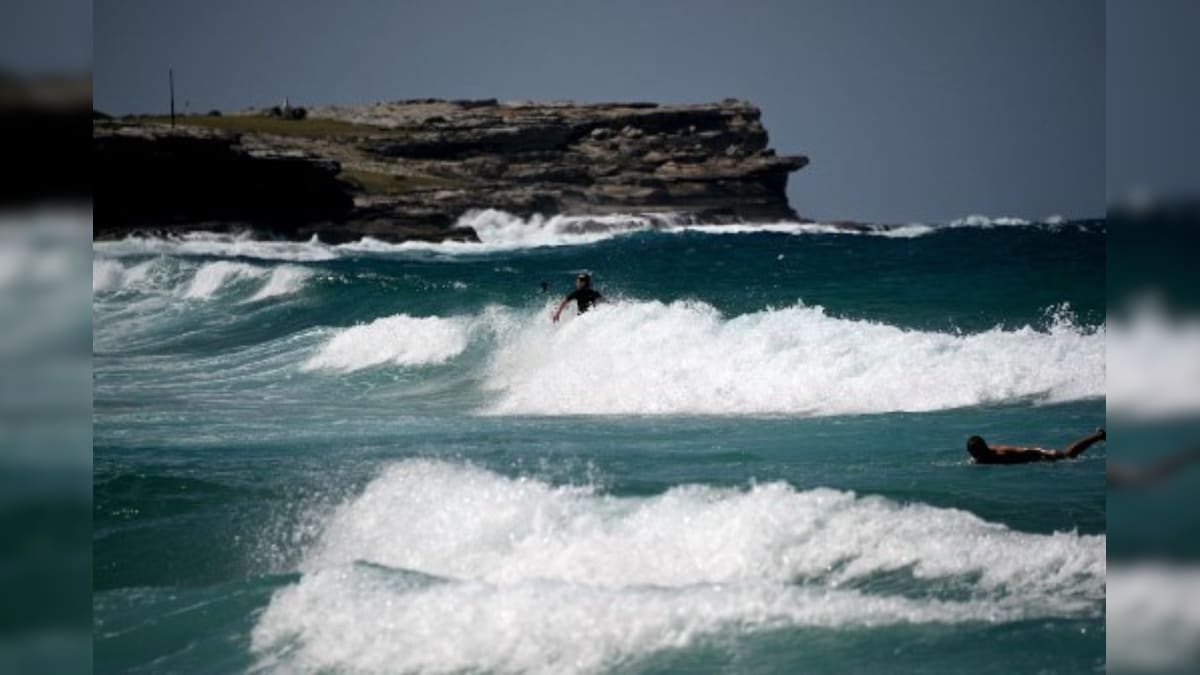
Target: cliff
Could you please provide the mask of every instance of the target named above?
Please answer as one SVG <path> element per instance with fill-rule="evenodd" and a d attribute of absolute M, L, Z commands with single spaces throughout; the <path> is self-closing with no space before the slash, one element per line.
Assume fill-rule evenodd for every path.
<path fill-rule="evenodd" d="M 297 115 L 248 111 L 240 114 L 179 117 L 173 129 L 164 117 L 94 119 L 95 236 L 102 239 L 140 230 L 249 228 L 268 235 L 339 242 L 369 236 L 387 240 L 473 238 L 474 232 L 454 225 L 460 216 L 471 209 L 498 208 L 518 215 L 547 214 L 673 213 L 708 222 L 796 220 L 785 194 L 788 175 L 808 164 L 804 156 L 776 156 L 754 105 L 734 100 L 699 105 L 526 103 L 420 100 L 349 107 L 317 107 Z"/>

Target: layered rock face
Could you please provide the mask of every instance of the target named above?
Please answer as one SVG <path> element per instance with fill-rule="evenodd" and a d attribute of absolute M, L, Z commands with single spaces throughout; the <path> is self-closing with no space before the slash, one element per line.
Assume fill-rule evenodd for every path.
<path fill-rule="evenodd" d="M 282 120 L 252 112 L 234 115 L 180 118 L 173 129 L 154 117 L 96 122 L 93 134 L 97 236 L 115 236 L 136 229 L 173 229 L 215 225 L 249 227 L 276 235 L 306 237 L 315 233 L 328 242 L 371 236 L 387 240 L 471 238 L 473 234 L 454 225 L 470 209 L 497 208 L 522 216 L 560 214 L 581 215 L 673 213 L 698 221 L 719 222 L 796 219 L 785 194 L 788 174 L 807 165 L 807 157 L 774 155 L 756 107 L 734 99 L 712 104 L 670 106 L 642 103 L 581 105 L 422 100 L 360 106 L 310 108 L 304 120 Z"/>

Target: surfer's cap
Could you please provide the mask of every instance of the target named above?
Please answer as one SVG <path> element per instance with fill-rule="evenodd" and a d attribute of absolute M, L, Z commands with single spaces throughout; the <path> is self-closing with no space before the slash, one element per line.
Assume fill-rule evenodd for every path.
<path fill-rule="evenodd" d="M 579 273 L 576 278 L 577 281 L 580 281 L 586 284 L 591 284 L 591 279 L 590 274 L 586 273 Z"/>

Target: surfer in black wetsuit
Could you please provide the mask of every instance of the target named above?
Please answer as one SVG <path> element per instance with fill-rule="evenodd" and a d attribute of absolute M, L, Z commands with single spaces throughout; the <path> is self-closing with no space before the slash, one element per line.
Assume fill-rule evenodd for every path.
<path fill-rule="evenodd" d="M 1106 440 L 1106 432 L 1102 427 L 1094 433 L 1077 440 L 1066 448 L 1061 450 L 1050 450 L 1037 447 L 1002 445 L 990 445 L 979 436 L 972 436 L 967 443 L 967 450 L 977 464 L 1019 464 L 1066 459 L 1074 459 L 1096 442 Z"/>
<path fill-rule="evenodd" d="M 575 300 L 579 314 L 585 313 L 594 304 L 602 300 L 602 295 L 591 287 L 591 276 L 586 273 L 580 273 L 576 278 L 576 289 L 566 296 L 552 315 L 552 321 L 557 322 L 561 313 L 570 301 Z"/>

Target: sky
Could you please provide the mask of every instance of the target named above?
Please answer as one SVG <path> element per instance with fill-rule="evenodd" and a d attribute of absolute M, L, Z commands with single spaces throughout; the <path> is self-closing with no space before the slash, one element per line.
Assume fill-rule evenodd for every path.
<path fill-rule="evenodd" d="M 279 103 L 286 95 L 294 104 L 358 103 L 421 97 L 599 101 L 705 102 L 735 96 L 760 106 L 772 147 L 782 154 L 805 154 L 812 164 L 789 179 L 789 201 L 802 216 L 888 222 L 943 222 L 974 213 L 1032 218 L 1101 216 L 1105 206 L 1105 5 L 1094 0 L 761 0 L 750 2 L 683 0 L 580 2 L 556 0 L 459 0 L 384 2 L 97 0 L 94 5 L 94 104 L 111 114 L 167 110 L 167 67 L 174 67 L 177 101 L 193 112 Z"/>
<path fill-rule="evenodd" d="M 1200 42 L 1195 38 L 1200 27 L 1200 4 L 1194 0 L 1108 0 L 1107 9 L 1106 117 L 1107 185 L 1111 202 L 1138 196 L 1153 196 L 1164 199 L 1196 199 L 1200 193 L 1200 170 L 1196 167 L 1200 151 L 1200 82 L 1194 66 L 1200 62 Z"/>
<path fill-rule="evenodd" d="M 86 0 L 4 0 L 0 5 L 0 72 L 28 75 L 71 73 L 80 73 L 91 69 L 93 51 L 92 34 L 92 3 Z"/>

